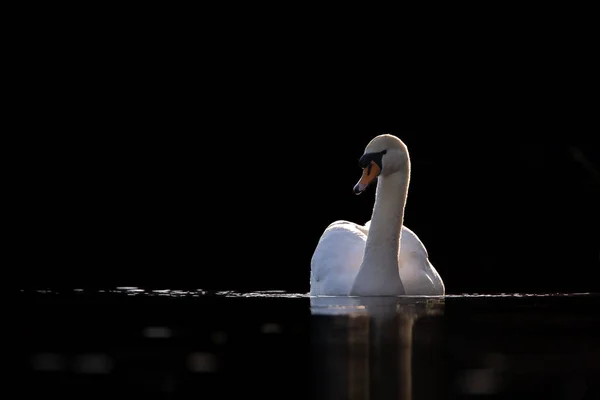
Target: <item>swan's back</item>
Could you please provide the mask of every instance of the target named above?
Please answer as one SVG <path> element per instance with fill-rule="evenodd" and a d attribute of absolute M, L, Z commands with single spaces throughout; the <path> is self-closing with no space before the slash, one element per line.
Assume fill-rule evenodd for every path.
<path fill-rule="evenodd" d="M 403 226 L 402 231 L 399 261 L 399 273 L 404 286 L 406 295 L 441 295 L 445 294 L 445 288 L 442 280 L 439 274 L 429 260 L 427 251 L 423 243 L 414 232 L 405 226 Z"/>
<path fill-rule="evenodd" d="M 311 276 L 310 295 L 322 295 L 345 296 L 349 293 L 362 261 L 366 240 L 366 233 L 356 224 L 346 221 L 336 221 L 328 226 L 320 238 L 311 260 Z"/>

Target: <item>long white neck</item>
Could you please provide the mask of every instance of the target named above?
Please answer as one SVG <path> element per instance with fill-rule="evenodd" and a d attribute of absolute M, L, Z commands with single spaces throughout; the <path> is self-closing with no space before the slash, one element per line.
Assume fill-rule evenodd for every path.
<path fill-rule="evenodd" d="M 384 177 L 380 176 L 378 180 L 373 212 L 362 263 L 351 290 L 350 295 L 366 296 L 381 295 L 401 295 L 405 293 L 398 271 L 398 262 L 405 205 L 410 177 L 410 168 Z"/>

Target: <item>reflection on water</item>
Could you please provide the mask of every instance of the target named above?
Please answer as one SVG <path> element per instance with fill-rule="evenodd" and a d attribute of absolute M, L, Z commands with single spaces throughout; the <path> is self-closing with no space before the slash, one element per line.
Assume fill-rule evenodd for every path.
<path fill-rule="evenodd" d="M 332 399 L 425 399 L 443 398 L 444 379 L 443 352 L 443 330 L 442 319 L 444 304 L 444 298 L 374 297 L 320 297 L 311 299 L 311 313 L 315 317 L 312 325 L 311 336 L 313 347 L 313 365 L 316 371 L 316 383 L 315 398 Z"/>
<path fill-rule="evenodd" d="M 514 399 L 600 399 L 600 336 L 598 331 L 600 296 L 596 294 L 474 294 L 416 298 L 408 297 L 386 298 L 329 297 L 311 298 L 307 294 L 276 291 L 242 293 L 229 291 L 181 290 L 122 287 L 99 290 L 23 290 L 12 299 L 18 310 L 5 325 L 18 332 L 16 349 L 19 359 L 13 371 L 22 382 L 20 398 L 61 396 L 105 398 L 119 392 L 134 398 L 151 397 L 235 398 L 239 397 L 323 399 L 413 399 L 475 398 Z"/>

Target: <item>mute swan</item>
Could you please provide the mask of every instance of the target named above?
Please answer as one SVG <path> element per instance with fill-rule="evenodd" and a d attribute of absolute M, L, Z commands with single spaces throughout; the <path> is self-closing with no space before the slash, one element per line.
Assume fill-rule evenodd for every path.
<path fill-rule="evenodd" d="M 359 163 L 363 170 L 360 180 L 354 187 L 355 194 L 361 194 L 373 181 L 377 180 L 375 201 L 371 219 L 364 226 L 343 220 L 333 222 L 325 230 L 319 240 L 311 260 L 311 278 L 309 295 L 352 296 L 438 295 L 445 295 L 445 286 L 440 276 L 429 260 L 427 250 L 414 232 L 403 226 L 404 212 L 411 171 L 409 154 L 406 146 L 399 138 L 385 133 L 374 138 L 369 142 Z"/>

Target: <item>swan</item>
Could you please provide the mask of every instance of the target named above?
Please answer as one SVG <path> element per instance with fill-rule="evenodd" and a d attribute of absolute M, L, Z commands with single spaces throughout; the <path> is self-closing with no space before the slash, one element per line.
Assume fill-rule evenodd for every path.
<path fill-rule="evenodd" d="M 428 253 L 422 242 L 414 232 L 403 225 L 404 213 L 411 171 L 409 152 L 405 144 L 396 135 L 384 134 L 375 137 L 367 145 L 359 163 L 363 170 L 361 178 L 354 187 L 354 194 L 361 194 L 373 182 L 377 182 L 374 206 L 371 219 L 364 225 L 342 220 L 335 221 L 325 229 L 318 242 L 311 259 L 310 296 L 352 296 L 445 295 L 445 286 L 441 277 L 429 260 Z"/>

